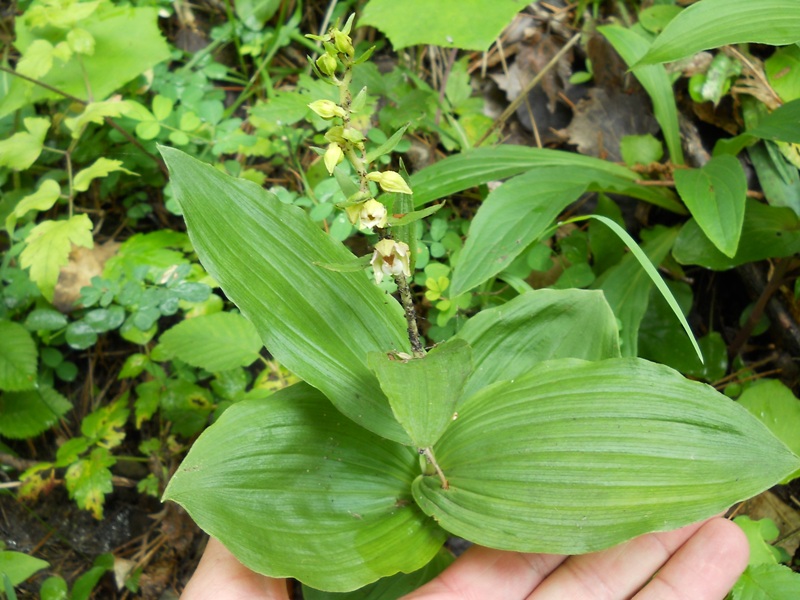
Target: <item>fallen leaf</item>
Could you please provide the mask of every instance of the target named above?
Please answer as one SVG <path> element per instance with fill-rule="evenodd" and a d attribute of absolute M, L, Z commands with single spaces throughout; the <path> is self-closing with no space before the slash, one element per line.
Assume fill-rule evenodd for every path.
<path fill-rule="evenodd" d="M 58 281 L 55 287 L 53 303 L 56 308 L 62 312 L 67 313 L 77 308 L 75 304 L 79 297 L 81 288 L 91 285 L 91 279 L 96 276 L 101 276 L 106 261 L 115 254 L 120 245 L 113 240 L 101 245 L 97 244 L 91 249 L 75 246 L 69 256 L 69 261 L 60 271 Z"/>

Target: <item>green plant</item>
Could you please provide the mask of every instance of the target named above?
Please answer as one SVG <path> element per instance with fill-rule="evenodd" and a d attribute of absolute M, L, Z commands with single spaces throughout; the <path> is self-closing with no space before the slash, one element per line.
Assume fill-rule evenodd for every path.
<path fill-rule="evenodd" d="M 191 238 L 203 265 L 253 324 L 272 355 L 304 381 L 262 400 L 237 403 L 200 436 L 164 494 L 185 507 L 202 528 L 220 539 L 248 567 L 271 576 L 292 576 L 320 590 L 349 591 L 396 573 L 419 570 L 437 554 L 448 532 L 491 547 L 528 552 L 583 553 L 609 546 L 646 532 L 667 529 L 705 518 L 795 472 L 800 459 L 744 409 L 706 385 L 686 380 L 672 369 L 636 358 L 637 332 L 652 285 L 667 290 L 650 261 L 661 263 L 678 233 L 673 227 L 654 230 L 642 249 L 609 217 L 593 217 L 620 234 L 632 254 L 606 272 L 598 290 L 532 290 L 471 317 L 452 337 L 426 352 L 419 335 L 409 283 L 417 238 L 410 224 L 434 211 L 423 206 L 446 195 L 493 179 L 523 173 L 490 194 L 477 213 L 451 282 L 446 272 L 425 279 L 431 302 L 448 289 L 455 298 L 500 276 L 526 248 L 544 238 L 563 209 L 587 190 L 622 193 L 682 213 L 683 209 L 669 192 L 639 184 L 635 172 L 607 162 L 551 150 L 504 148 L 477 150 L 445 159 L 405 180 L 395 171 L 371 171 L 363 134 L 350 125 L 367 91 L 349 89 L 356 61 L 348 24 L 321 37 L 325 52 L 315 62 L 318 75 L 338 87 L 339 99 L 319 98 L 309 107 L 332 125 L 326 133 L 327 149 L 320 150 L 326 169 L 336 177 L 346 201 L 339 203 L 357 227 L 379 230 L 373 253 L 358 259 L 299 210 L 249 182 L 231 178 L 175 149 L 161 148 Z M 586 240 L 577 235 L 561 243 L 561 253 L 577 266 L 586 255 Z M 402 302 L 398 303 L 362 272 L 368 261 L 378 283 L 393 276 Z M 688 327 L 678 303 L 665 291 L 673 313 Z M 623 301 L 631 292 L 645 298 L 640 304 Z M 355 180 L 338 164 L 347 160 L 355 172 Z M 613 307 L 622 317 L 622 346 Z M 377 197 L 376 181 L 387 194 Z"/>

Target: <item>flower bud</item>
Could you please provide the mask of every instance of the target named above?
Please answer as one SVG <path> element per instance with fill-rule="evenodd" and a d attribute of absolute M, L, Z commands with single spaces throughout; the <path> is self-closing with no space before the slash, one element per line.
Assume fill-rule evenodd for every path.
<path fill-rule="evenodd" d="M 383 191 L 390 193 L 395 193 L 412 194 L 413 192 L 399 173 L 392 171 L 381 172 L 375 171 L 367 174 L 366 177 L 368 180 L 377 182 Z"/>
<path fill-rule="evenodd" d="M 324 52 L 315 62 L 320 72 L 326 75 L 331 76 L 335 75 L 336 70 L 338 66 L 338 62 L 336 58 Z"/>
<path fill-rule="evenodd" d="M 335 167 L 344 160 L 344 154 L 340 146 L 335 143 L 330 143 L 324 155 L 324 163 L 329 174 L 332 175 Z"/>
<path fill-rule="evenodd" d="M 354 48 L 350 36 L 343 32 L 335 29 L 333 32 L 335 46 L 338 51 L 350 57 L 354 57 Z"/>
<path fill-rule="evenodd" d="M 359 130 L 352 127 L 347 128 L 343 129 L 342 136 L 348 141 L 354 144 L 359 144 L 365 140 L 364 136 Z"/>
<path fill-rule="evenodd" d="M 332 143 L 336 143 L 343 144 L 347 142 L 343 135 L 343 127 L 340 125 L 336 125 L 329 128 L 329 129 L 325 134 L 325 139 Z"/>
<path fill-rule="evenodd" d="M 322 118 L 328 120 L 338 117 L 345 117 L 346 115 L 344 109 L 332 101 L 325 99 L 321 99 L 308 104 L 309 108 Z"/>
<path fill-rule="evenodd" d="M 359 212 L 358 219 L 358 225 L 360 229 L 371 229 L 374 227 L 382 228 L 386 226 L 387 222 L 387 210 L 384 204 L 374 199 L 370 199 L 363 203 Z"/>
<path fill-rule="evenodd" d="M 396 276 L 402 274 L 409 278 L 410 274 L 409 260 L 410 250 L 407 244 L 390 239 L 383 239 L 377 243 L 370 263 L 373 269 L 374 275 L 377 283 L 380 283 L 385 275 Z"/>

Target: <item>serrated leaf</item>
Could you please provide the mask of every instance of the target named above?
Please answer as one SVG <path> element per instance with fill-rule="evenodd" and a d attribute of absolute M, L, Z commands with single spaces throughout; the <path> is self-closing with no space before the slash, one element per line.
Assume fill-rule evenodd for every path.
<path fill-rule="evenodd" d="M 227 311 L 184 320 L 161 335 L 160 342 L 167 353 L 191 365 L 212 372 L 217 372 L 248 366 L 257 359 L 262 346 L 262 342 L 253 324 L 241 315 Z"/>
<path fill-rule="evenodd" d="M 5 551 L 0 551 L 0 575 L 6 575 L 12 586 L 18 585 L 40 570 L 48 567 L 50 563 L 24 553 L 3 550 Z"/>
<path fill-rule="evenodd" d="M 734 518 L 734 522 L 739 526 L 748 538 L 750 549 L 749 566 L 754 566 L 764 564 L 776 564 L 777 560 L 777 549 L 768 543 L 779 536 L 780 531 L 771 519 L 766 518 L 755 521 L 746 515 L 741 515 Z"/>
<path fill-rule="evenodd" d="M 732 600 L 787 600 L 800 597 L 800 574 L 794 572 L 789 568 L 782 565 L 775 564 L 748 567 L 738 580 L 732 591 Z"/>
<path fill-rule="evenodd" d="M 522 294 L 505 304 L 482 311 L 470 319 L 458 332 L 457 336 L 466 340 L 472 348 L 473 370 L 464 392 L 464 399 L 496 381 L 512 380 L 524 374 L 538 363 L 555 358 L 573 358 L 595 360 L 618 357 L 620 353 L 617 321 L 602 293 L 597 291 L 540 289 Z"/>
<path fill-rule="evenodd" d="M 40 385 L 37 389 L 17 392 L 5 392 L 0 397 L 0 435 L 12 439 L 23 439 L 35 437 L 53 426 L 58 420 L 72 408 L 71 403 L 55 390 L 47 386 Z"/>
<path fill-rule="evenodd" d="M 372 25 L 386 34 L 395 50 L 418 44 L 430 44 L 445 47 L 484 51 L 497 39 L 504 27 L 510 23 L 515 14 L 524 8 L 523 4 L 514 0 L 437 0 L 435 10 L 427 0 L 409 0 L 399 3 L 394 0 L 372 0 L 366 5 L 358 25 Z"/>
<path fill-rule="evenodd" d="M 420 448 L 427 448 L 433 445 L 452 421 L 467 380 L 472 369 L 471 348 L 464 339 L 454 339 L 436 347 L 424 356 L 405 359 L 383 353 L 373 352 L 368 355 L 368 365 L 376 375 L 398 421 L 408 433 L 414 445 Z"/>
<path fill-rule="evenodd" d="M 26 239 L 26 246 L 20 257 L 21 268 L 30 269 L 30 278 L 39 288 L 45 298 L 52 302 L 54 290 L 61 267 L 67 264 L 72 245 L 93 248 L 92 223 L 87 214 L 81 214 L 62 221 L 44 221 L 33 228 Z"/>
<path fill-rule="evenodd" d="M 130 411 L 127 407 L 127 392 L 115 401 L 99 408 L 84 418 L 81 424 L 81 433 L 103 448 L 108 449 L 118 446 L 125 437 L 124 427 Z"/>
<path fill-rule="evenodd" d="M 87 101 L 90 89 L 93 98 L 103 99 L 142 73 L 170 57 L 169 48 L 158 27 L 158 9 L 153 7 L 141 7 L 119 6 L 109 2 L 70 3 L 64 10 L 71 13 L 70 19 L 73 23 L 82 8 L 93 5 L 97 8 L 81 22 L 81 28 L 95 39 L 94 53 L 90 56 L 83 55 L 81 60 L 71 60 L 51 70 L 41 80 L 52 87 Z M 59 94 L 48 89 L 18 78 L 12 78 L 8 91 L 0 101 L 0 118 L 25 105 L 52 98 L 62 99 Z M 54 8 L 34 5 L 15 24 L 15 46 L 23 55 L 39 36 L 39 31 L 32 31 L 35 26 L 26 16 L 37 8 L 52 12 Z M 44 19 L 42 26 L 49 26 L 49 19 Z"/>
<path fill-rule="evenodd" d="M 676 60 L 703 50 L 739 43 L 755 43 L 775 45 L 783 45 L 800 41 L 800 5 L 794 0 L 760 0 L 756 3 L 749 0 L 703 0 L 688 7 L 669 22 L 637 65 L 655 64 Z"/>
<path fill-rule="evenodd" d="M 97 520 L 103 519 L 104 495 L 113 491 L 112 474 L 108 467 L 113 466 L 117 460 L 104 448 L 99 447 L 93 449 L 89 457 L 79 460 L 68 467 L 65 476 L 65 485 L 70 496 L 80 508 L 90 511 Z"/>
<path fill-rule="evenodd" d="M 36 383 L 37 363 L 37 351 L 35 342 L 28 331 L 20 324 L 6 320 L 0 320 L 0 361 L 0 390 L 19 391 L 33 389 Z"/>
<path fill-rule="evenodd" d="M 418 455 L 414 450 L 380 438 L 341 415 L 319 392 L 302 383 L 275 393 L 268 401 L 248 400 L 232 405 L 220 419 L 200 436 L 166 489 L 164 498 L 181 504 L 204 531 L 218 538 L 247 568 L 272 577 L 292 576 L 313 587 L 333 591 L 349 591 L 398 572 L 418 570 L 436 554 L 446 535 L 431 521 L 412 502 L 408 489 L 419 470 Z"/>
<path fill-rule="evenodd" d="M 38 190 L 32 194 L 27 195 L 19 201 L 12 212 L 6 217 L 6 228 L 12 237 L 17 220 L 23 217 L 31 210 L 42 211 L 49 210 L 55 203 L 58 199 L 61 191 L 59 184 L 55 181 L 51 179 L 46 179 L 41 182 Z"/>
<path fill-rule="evenodd" d="M 104 177 L 113 172 L 121 171 L 131 175 L 137 174 L 121 166 L 124 162 L 117 160 L 106 159 L 101 157 L 95 161 L 92 165 L 79 171 L 76 175 L 73 182 L 73 190 L 81 192 L 86 191 L 91 183 L 94 179 Z"/>
<path fill-rule="evenodd" d="M 34 163 L 41 153 L 45 137 L 50 125 L 50 119 L 43 117 L 28 117 L 23 120 L 27 132 L 20 132 L 16 133 L 6 140 L 0 140 L 0 167 L 7 167 L 19 171 L 27 169 Z"/>
<path fill-rule="evenodd" d="M 674 176 L 676 187 L 682 199 L 704 233 L 715 245 L 722 252 L 729 257 L 735 256 L 738 246 L 744 219 L 747 183 L 745 174 L 737 158 L 729 155 L 720 155 L 712 158 L 700 169 L 684 169 L 675 171 Z"/>
<path fill-rule="evenodd" d="M 54 48 L 52 44 L 46 40 L 42 39 L 35 39 L 28 47 L 18 62 L 16 70 L 23 75 L 35 79 L 39 79 L 46 75 L 52 68 Z"/>
<path fill-rule="evenodd" d="M 362 273 L 338 273 L 319 268 L 314 262 L 341 263 L 352 261 L 354 257 L 345 247 L 324 234 L 301 209 L 284 204 L 255 184 L 228 176 L 174 149 L 160 148 L 172 174 L 172 183 L 187 222 L 189 234 L 203 265 L 256 328 L 269 351 L 287 368 L 324 392 L 342 412 L 367 428 L 395 440 L 407 442 L 409 438 L 396 421 L 375 377 L 366 366 L 366 354 L 371 351 L 409 351 L 405 321 L 400 305 L 380 290 Z"/>
<path fill-rule="evenodd" d="M 687 380 L 671 369 L 639 359 L 613 359 L 596 362 L 562 359 L 539 364 L 522 377 L 486 388 L 461 405 L 458 420 L 447 429 L 435 448 L 438 463 L 450 485 L 445 490 L 437 477 L 420 476 L 414 481 L 413 495 L 424 511 L 451 533 L 486 546 L 513 551 L 576 554 L 596 551 L 648 532 L 669 530 L 712 516 L 736 502 L 761 492 L 800 466 L 800 460 L 749 413 L 708 386 Z"/>

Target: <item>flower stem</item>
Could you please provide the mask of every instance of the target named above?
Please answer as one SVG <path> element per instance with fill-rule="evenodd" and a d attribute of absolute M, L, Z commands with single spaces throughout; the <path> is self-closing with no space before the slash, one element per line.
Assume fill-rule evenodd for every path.
<path fill-rule="evenodd" d="M 414 356 L 420 358 L 424 355 L 424 350 L 420 338 L 416 317 L 416 313 L 413 300 L 408 281 L 403 273 L 395 275 L 395 281 L 397 285 L 405 315 L 407 322 L 407 330 L 408 336 Z"/>
<path fill-rule="evenodd" d="M 428 464 L 432 466 L 436 474 L 439 478 L 442 485 L 442 489 L 446 490 L 449 489 L 449 483 L 446 478 L 442 470 L 436 461 L 432 448 L 428 446 L 428 448 L 421 449 L 422 455 L 423 454 L 428 462 Z"/>

